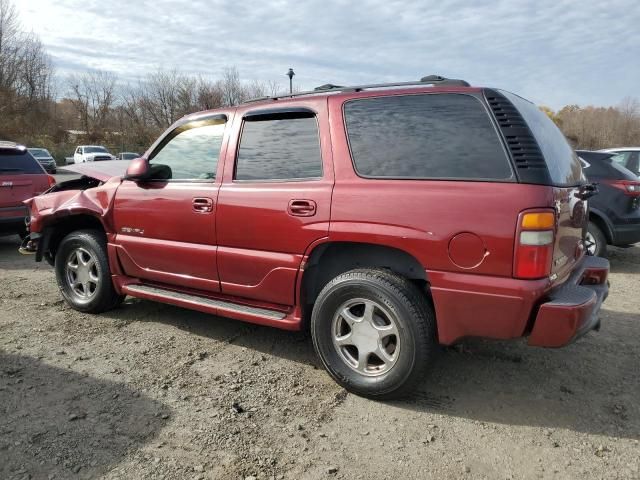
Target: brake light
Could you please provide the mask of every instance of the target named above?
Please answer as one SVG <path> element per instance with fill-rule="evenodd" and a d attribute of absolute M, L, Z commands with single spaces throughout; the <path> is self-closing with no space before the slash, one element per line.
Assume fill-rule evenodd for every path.
<path fill-rule="evenodd" d="M 47 175 L 48 184 L 49 188 L 53 187 L 56 183 L 56 178 L 51 175 Z"/>
<path fill-rule="evenodd" d="M 624 180 L 614 180 L 612 181 L 604 181 L 608 184 L 613 187 L 623 191 L 627 195 L 633 197 L 640 197 L 640 181 Z"/>
<path fill-rule="evenodd" d="M 547 277 L 551 272 L 553 253 L 556 217 L 554 211 L 538 211 L 534 212 L 524 212 L 519 215 L 514 260 L 514 277 L 525 279 L 535 279 Z"/>

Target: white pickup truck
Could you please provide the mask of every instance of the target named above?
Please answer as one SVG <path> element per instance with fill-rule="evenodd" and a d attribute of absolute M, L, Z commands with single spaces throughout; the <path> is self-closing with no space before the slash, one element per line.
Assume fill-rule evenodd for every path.
<path fill-rule="evenodd" d="M 112 160 L 116 160 L 116 157 L 109 152 L 106 148 L 102 146 L 97 146 L 86 145 L 82 146 L 78 146 L 75 151 L 73 159 L 74 159 L 73 163 L 77 164 L 79 163 L 99 161 Z"/>

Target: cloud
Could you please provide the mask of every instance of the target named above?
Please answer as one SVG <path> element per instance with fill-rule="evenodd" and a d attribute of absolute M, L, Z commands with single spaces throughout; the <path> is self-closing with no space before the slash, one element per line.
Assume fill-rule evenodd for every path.
<path fill-rule="evenodd" d="M 199 0 L 184 2 L 172 0 L 137 1 L 121 0 L 24 0 L 17 2 L 25 26 L 39 33 L 62 72 L 86 68 L 111 70 L 126 80 L 135 80 L 159 68 L 177 68 L 187 73 L 218 77 L 225 67 L 237 66 L 243 79 L 274 80 L 285 85 L 287 68 L 294 67 L 296 83 L 306 89 L 325 83 L 347 84 L 416 79 L 432 73 L 466 79 L 475 84 L 502 87 L 554 108 L 569 104 L 616 104 L 625 96 L 640 96 L 638 81 L 640 77 L 640 11 L 635 0 L 614 0 L 607 2 L 587 2 L 563 0 L 517 1 L 480 1 L 444 0 L 427 2 L 369 1 L 248 1 L 238 2 Z"/>

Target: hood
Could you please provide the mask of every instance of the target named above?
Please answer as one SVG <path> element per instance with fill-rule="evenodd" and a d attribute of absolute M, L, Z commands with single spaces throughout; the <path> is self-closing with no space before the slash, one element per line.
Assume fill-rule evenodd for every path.
<path fill-rule="evenodd" d="M 122 177 L 126 172 L 129 163 L 116 160 L 112 160 L 108 161 L 72 164 L 64 166 L 64 170 L 75 172 L 85 176 L 97 179 L 104 182 L 114 177 Z"/>

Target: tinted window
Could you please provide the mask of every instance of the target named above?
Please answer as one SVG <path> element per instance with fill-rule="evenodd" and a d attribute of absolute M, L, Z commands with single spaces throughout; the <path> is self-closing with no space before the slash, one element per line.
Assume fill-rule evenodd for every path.
<path fill-rule="evenodd" d="M 84 150 L 85 153 L 108 153 L 107 149 L 103 147 L 85 147 Z"/>
<path fill-rule="evenodd" d="M 294 116 L 290 115 L 286 118 L 270 117 L 256 117 L 245 120 L 237 158 L 235 179 L 240 180 L 283 180 L 317 178 L 322 176 L 322 165 L 317 123 L 315 116 L 311 114 L 298 114 Z"/>
<path fill-rule="evenodd" d="M 208 180 L 215 179 L 225 125 L 220 119 L 204 123 L 201 121 L 179 127 L 171 133 L 159 151 L 153 153 L 150 165 L 167 165 L 171 170 L 171 175 L 167 177 L 174 180 Z"/>
<path fill-rule="evenodd" d="M 44 172 L 42 168 L 30 153 L 26 151 L 21 152 L 13 150 L 4 150 L 0 149 L 0 174 L 4 175 L 9 174 L 43 174 Z"/>
<path fill-rule="evenodd" d="M 505 91 L 501 91 L 513 104 L 525 120 L 534 136 L 543 154 L 553 183 L 560 186 L 576 185 L 582 183 L 581 165 L 576 154 L 560 130 L 550 118 L 534 104 L 514 94 Z"/>
<path fill-rule="evenodd" d="M 356 170 L 360 175 L 376 177 L 483 179 L 508 179 L 513 176 L 509 161 L 497 133 L 480 101 L 470 95 L 446 94 L 396 96 L 357 100 L 346 103 L 344 108 L 351 151 Z"/>
<path fill-rule="evenodd" d="M 47 158 L 51 156 L 49 152 L 45 149 L 28 149 L 28 150 L 34 157 L 41 158 Z"/>

